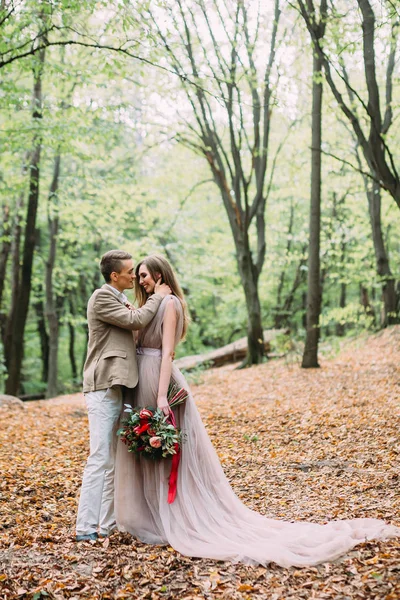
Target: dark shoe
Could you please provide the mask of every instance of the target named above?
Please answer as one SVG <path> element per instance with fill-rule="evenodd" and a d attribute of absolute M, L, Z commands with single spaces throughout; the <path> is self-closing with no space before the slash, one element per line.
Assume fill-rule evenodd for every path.
<path fill-rule="evenodd" d="M 98 534 L 95 532 L 88 534 L 76 535 L 75 541 L 76 540 L 77 542 L 84 541 L 89 541 L 94 540 L 94 541 L 98 539 Z"/>

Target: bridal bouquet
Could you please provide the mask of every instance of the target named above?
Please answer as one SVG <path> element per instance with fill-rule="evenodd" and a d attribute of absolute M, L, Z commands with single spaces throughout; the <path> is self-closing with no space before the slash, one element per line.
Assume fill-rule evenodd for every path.
<path fill-rule="evenodd" d="M 128 446 L 128 451 L 146 458 L 155 460 L 172 456 L 172 462 L 169 486 L 168 503 L 172 503 L 176 495 L 178 469 L 180 458 L 180 451 L 182 440 L 182 434 L 176 423 L 174 415 L 165 416 L 161 409 L 152 407 L 139 407 L 133 408 L 128 404 L 124 412 L 129 413 L 129 417 L 122 422 L 122 426 L 117 432 L 122 442 Z M 179 387 L 175 382 L 171 382 L 167 396 L 169 405 L 172 408 L 184 402 L 188 397 L 188 392 L 184 389 Z"/>
<path fill-rule="evenodd" d="M 126 408 L 124 412 L 129 413 L 129 417 L 122 422 L 122 428 L 117 433 L 122 441 L 128 446 L 128 451 L 145 457 L 151 459 L 161 459 L 177 453 L 176 445 L 181 446 L 181 431 L 177 428 L 173 415 L 167 417 L 159 408 L 149 407 L 141 407 L 133 408 L 126 404 Z M 187 399 L 188 395 L 187 391 L 180 387 L 174 382 L 170 384 L 168 392 L 168 401 L 171 409 Z"/>

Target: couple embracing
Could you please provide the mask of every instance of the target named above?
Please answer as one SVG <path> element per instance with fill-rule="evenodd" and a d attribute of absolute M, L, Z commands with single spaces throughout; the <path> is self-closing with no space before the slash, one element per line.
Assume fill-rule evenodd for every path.
<path fill-rule="evenodd" d="M 168 481 L 171 468 L 171 458 L 153 462 L 132 454 L 116 435 L 124 403 L 128 401 L 134 407 L 158 407 L 168 416 L 171 410 L 166 396 L 171 379 L 182 388 L 189 390 L 188 384 L 173 362 L 175 348 L 186 332 L 188 321 L 186 305 L 183 294 L 173 270 L 166 259 L 158 255 L 147 256 L 134 268 L 132 256 L 122 251 L 112 250 L 102 257 L 100 267 L 106 283 L 92 294 L 88 306 L 89 341 L 87 358 L 84 369 L 84 392 L 88 410 L 90 434 L 90 454 L 84 472 L 77 519 L 77 541 L 106 536 L 115 528 L 129 532 L 138 539 L 148 544 L 168 544 L 184 555 L 263 565 L 274 562 L 282 566 L 308 566 L 336 559 L 359 543 L 369 539 L 384 539 L 400 536 L 400 529 L 376 519 L 367 518 L 329 522 L 323 525 L 307 522 L 289 522 L 265 517 L 248 508 L 236 497 L 223 471 L 190 392 L 184 404 L 173 407 L 173 417 L 185 437 L 180 460 L 176 500 L 168 503 Z M 129 303 L 123 291 L 134 287 L 139 307 L 135 309 Z"/>

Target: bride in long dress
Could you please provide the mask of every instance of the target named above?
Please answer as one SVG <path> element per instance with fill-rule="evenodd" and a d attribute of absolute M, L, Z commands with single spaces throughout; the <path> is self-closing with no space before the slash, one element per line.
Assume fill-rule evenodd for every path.
<path fill-rule="evenodd" d="M 372 539 L 386 539 L 400 535 L 400 528 L 387 524 L 381 520 L 365 518 L 333 521 L 323 525 L 307 522 L 289 522 L 267 518 L 243 505 L 231 488 L 197 410 L 191 393 L 185 403 L 174 408 L 176 420 L 185 437 L 182 447 L 176 498 L 173 503 L 168 504 L 168 481 L 171 468 L 171 458 L 155 462 L 132 455 L 123 443 L 118 442 L 115 482 L 115 506 L 118 528 L 149 544 L 168 544 L 184 555 L 263 565 L 274 562 L 284 567 L 295 566 L 309 566 L 335 559 L 360 543 Z M 174 349 L 185 333 L 187 326 L 187 311 L 182 292 L 171 266 L 162 256 L 154 255 L 141 260 L 136 269 L 136 294 L 141 306 L 152 292 L 159 276 L 171 288 L 173 295 L 164 298 L 156 315 L 149 325 L 139 333 L 137 353 L 140 382 L 133 392 L 132 405 L 137 406 L 158 406 L 168 415 L 167 389 L 171 378 L 188 391 L 188 383 L 173 362 Z"/>

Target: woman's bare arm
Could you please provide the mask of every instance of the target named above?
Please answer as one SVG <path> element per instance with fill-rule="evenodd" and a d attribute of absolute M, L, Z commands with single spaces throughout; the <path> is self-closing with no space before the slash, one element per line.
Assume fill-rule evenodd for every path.
<path fill-rule="evenodd" d="M 172 362 L 174 357 L 175 339 L 177 320 L 176 311 L 173 298 L 169 298 L 165 311 L 163 324 L 162 347 L 162 357 L 158 392 L 157 401 L 157 405 L 167 416 L 170 412 L 170 409 L 167 398 L 169 383 L 170 383 L 172 368 Z"/>

